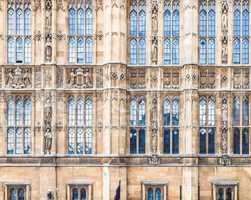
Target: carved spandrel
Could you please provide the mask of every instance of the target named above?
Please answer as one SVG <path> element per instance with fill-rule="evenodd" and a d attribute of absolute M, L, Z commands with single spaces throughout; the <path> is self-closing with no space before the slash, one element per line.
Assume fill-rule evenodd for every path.
<path fill-rule="evenodd" d="M 26 68 L 24 67 L 22 68 L 18 66 L 19 67 L 13 68 L 9 68 L 5 69 L 5 85 L 10 88 L 18 89 L 27 88 L 31 88 L 32 86 L 32 78 L 31 80 L 32 74 L 32 69 L 30 68 Z"/>

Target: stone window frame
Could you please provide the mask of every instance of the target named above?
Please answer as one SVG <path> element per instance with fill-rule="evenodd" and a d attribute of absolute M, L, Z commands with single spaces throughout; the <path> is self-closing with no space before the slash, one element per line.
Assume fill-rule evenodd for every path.
<path fill-rule="evenodd" d="M 243 106 L 245 98 L 248 102 L 248 106 L 250 110 L 250 99 L 249 95 L 244 95 L 234 94 L 232 98 L 232 102 L 231 107 L 232 107 L 231 122 L 231 129 L 232 127 L 231 136 L 231 142 L 232 150 L 231 152 L 236 155 L 249 155 L 251 147 L 250 146 L 251 142 L 250 141 L 250 125 L 251 127 L 250 118 L 250 111 L 248 114 L 248 124 L 246 125 L 244 125 L 243 120 L 244 117 L 243 112 Z M 239 125 L 237 125 L 233 123 L 234 119 L 233 117 L 234 111 L 233 113 L 235 99 L 237 99 L 238 100 L 240 105 L 239 114 Z M 235 144 L 234 137 L 234 129 L 239 129 L 239 137 L 240 153 L 234 153 L 234 142 Z M 248 148 L 248 153 L 243 153 L 243 134 L 244 130 L 247 130 L 248 132 L 248 143 L 249 141 Z"/>
<path fill-rule="evenodd" d="M 25 193 L 25 197 L 24 200 L 31 200 L 31 185 L 28 183 L 5 183 L 4 186 L 4 191 L 5 195 L 4 196 L 4 200 L 9 200 L 10 195 L 10 191 L 9 190 L 13 188 L 16 190 L 20 189 L 24 189 Z"/>
<path fill-rule="evenodd" d="M 142 200 L 146 200 L 148 199 L 147 196 L 147 189 L 152 188 L 156 189 L 157 188 L 161 188 L 162 195 L 162 199 L 160 200 L 168 200 L 168 182 L 158 181 L 142 181 L 141 186 L 141 198 Z M 155 200 L 155 198 L 153 199 Z"/>
<path fill-rule="evenodd" d="M 86 198 L 87 196 L 86 200 L 92 200 L 93 198 L 93 185 L 90 183 L 86 183 L 82 182 L 84 183 L 70 183 L 66 185 L 67 191 L 67 200 L 72 200 L 72 192 L 73 188 L 77 188 L 78 189 L 78 193 L 81 192 L 82 189 L 85 189 L 86 193 Z M 78 199 L 81 200 L 80 198 Z M 78 196 L 80 197 L 80 195 Z"/>
<path fill-rule="evenodd" d="M 223 188 L 224 192 L 225 195 L 226 193 L 226 189 L 231 188 L 233 191 L 233 200 L 239 200 L 239 183 L 237 181 L 229 180 L 215 180 L 211 182 L 211 186 L 212 188 L 211 192 L 212 198 L 213 200 L 217 200 L 218 199 L 217 196 L 217 189 L 222 188 Z M 226 196 L 225 199 L 223 200 L 226 200 Z"/>

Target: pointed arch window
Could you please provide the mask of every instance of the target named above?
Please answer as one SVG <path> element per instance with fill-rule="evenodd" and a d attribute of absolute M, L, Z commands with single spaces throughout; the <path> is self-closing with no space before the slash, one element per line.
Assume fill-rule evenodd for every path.
<path fill-rule="evenodd" d="M 215 4 L 215 0 L 200 0 L 199 3 L 199 63 L 202 64 L 215 64 L 215 52 L 216 24 Z"/>
<path fill-rule="evenodd" d="M 164 41 L 163 45 L 164 45 L 163 59 L 163 63 L 166 64 L 179 64 L 179 49 L 180 21 L 179 4 L 179 0 L 165 0 L 164 3 L 164 13 L 163 17 L 164 33 Z"/>
<path fill-rule="evenodd" d="M 22 63 L 26 63 L 28 64 L 32 62 L 31 50 L 32 44 L 31 36 L 32 18 L 32 14 L 31 5 L 28 3 L 24 2 L 24 4 L 21 4 L 17 3 L 16 5 L 11 3 L 8 3 L 8 8 L 7 12 L 8 18 L 8 25 L 7 29 L 8 37 L 7 61 L 8 63 L 12 64 L 17 63 L 21 64 Z"/>
<path fill-rule="evenodd" d="M 168 98 L 168 97 L 164 99 L 163 104 L 163 153 L 168 154 L 178 154 L 179 152 L 179 99 L 178 97 Z"/>
<path fill-rule="evenodd" d="M 129 43 L 129 54 L 130 64 L 134 65 L 138 64 L 143 66 L 146 62 L 146 33 L 146 19 L 145 4 L 145 0 L 141 1 L 139 1 L 133 0 L 131 4 L 129 16 L 130 21 L 129 28 L 129 38 L 130 36 Z"/>
<path fill-rule="evenodd" d="M 145 133 L 146 125 L 145 116 L 145 102 L 144 98 L 133 98 L 130 103 L 130 105 L 129 112 L 130 110 L 129 119 L 130 139 L 130 153 L 133 154 L 144 154 L 145 152 Z"/>
<path fill-rule="evenodd" d="M 31 152 L 31 106 L 30 97 L 26 96 L 27 97 L 15 96 L 9 96 L 7 100 L 7 153 L 10 154 L 30 154 Z"/>
<path fill-rule="evenodd" d="M 246 96 L 235 96 L 233 99 L 232 113 L 233 129 L 233 153 L 236 154 L 249 154 L 249 125 L 249 98 Z"/>
<path fill-rule="evenodd" d="M 70 197 L 69 200 L 89 200 L 89 197 L 91 193 L 91 185 L 83 185 L 80 184 L 76 185 L 69 185 L 68 188 L 70 189 L 68 189 L 70 193 L 69 196 Z"/>
<path fill-rule="evenodd" d="M 93 103 L 91 98 L 90 97 L 86 97 L 86 98 L 80 96 L 78 97 L 69 96 L 67 104 L 68 104 L 68 113 L 67 111 L 68 119 L 68 154 L 91 154 L 93 150 L 92 149 L 93 144 L 92 146 L 93 140 L 92 142 L 93 134 Z"/>
<path fill-rule="evenodd" d="M 93 62 L 93 28 L 92 1 L 86 1 L 84 4 L 82 1 L 74 0 L 76 1 L 71 1 L 69 9 L 69 29 L 68 52 L 68 63 L 88 64 L 92 64 Z"/>
<path fill-rule="evenodd" d="M 239 1 L 241 0 L 235 0 L 233 6 L 233 49 L 232 58 L 233 64 L 249 64 L 249 1 L 247 0 Z"/>
<path fill-rule="evenodd" d="M 216 109 L 215 98 L 210 96 L 210 97 L 201 96 L 199 102 L 199 126 L 200 124 L 199 133 L 199 153 L 202 154 L 214 154 L 215 152 L 215 148 L 216 120 Z"/>
<path fill-rule="evenodd" d="M 162 200 L 167 199 L 167 197 L 164 191 L 167 189 L 165 188 L 167 188 L 165 184 L 164 185 L 162 184 L 145 184 L 144 186 L 145 194 L 144 199 L 149 200 Z"/>

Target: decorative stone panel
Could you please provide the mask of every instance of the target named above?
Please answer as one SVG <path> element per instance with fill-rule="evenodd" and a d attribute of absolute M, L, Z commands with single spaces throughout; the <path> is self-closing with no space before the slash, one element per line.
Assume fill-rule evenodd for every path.
<path fill-rule="evenodd" d="M 133 68 L 135 69 L 129 69 L 128 72 L 128 76 L 129 88 L 136 89 L 144 89 L 146 86 L 146 73 L 145 69 L 137 69 Z"/>
<path fill-rule="evenodd" d="M 202 68 L 201 70 L 200 68 L 200 82 L 199 80 L 200 88 L 203 89 L 213 89 L 217 86 L 215 86 L 216 80 L 215 69 L 206 69 Z"/>
<path fill-rule="evenodd" d="M 178 69 L 163 69 L 163 88 L 166 89 L 178 89 L 180 86 L 180 73 Z"/>

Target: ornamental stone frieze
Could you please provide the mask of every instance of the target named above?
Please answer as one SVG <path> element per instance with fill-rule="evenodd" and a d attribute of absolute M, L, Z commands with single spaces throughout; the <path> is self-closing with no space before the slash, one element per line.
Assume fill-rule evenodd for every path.
<path fill-rule="evenodd" d="M 91 68 L 84 68 L 78 67 L 80 68 L 75 68 L 69 69 L 67 70 L 66 75 L 67 87 L 70 88 L 82 89 L 83 88 L 92 88 L 93 86 L 93 69 Z"/>
<path fill-rule="evenodd" d="M 32 70 L 31 68 L 23 67 L 22 68 L 18 66 L 15 68 L 6 68 L 5 71 L 5 83 L 6 87 L 17 89 L 27 88 L 31 88 L 32 86 L 32 78 L 31 80 L 32 74 Z"/>
<path fill-rule="evenodd" d="M 213 89 L 217 86 L 215 85 L 216 83 L 216 76 L 215 69 L 206 69 L 202 68 L 200 71 L 200 82 L 199 82 L 201 90 L 202 89 Z"/>
<path fill-rule="evenodd" d="M 177 69 L 173 69 L 169 68 L 167 69 L 163 69 L 163 88 L 166 89 L 176 89 L 180 88 L 180 71 Z"/>
<path fill-rule="evenodd" d="M 139 69 L 135 68 L 133 69 L 129 69 L 128 72 L 128 78 L 129 88 L 134 89 L 142 89 L 146 88 L 146 70 L 144 69 Z"/>
<path fill-rule="evenodd" d="M 233 88 L 236 89 L 248 89 L 250 87 L 249 84 L 249 78 L 250 80 L 249 76 L 250 76 L 249 70 L 248 68 L 244 68 L 240 69 L 241 68 L 237 68 L 233 69 Z"/>

